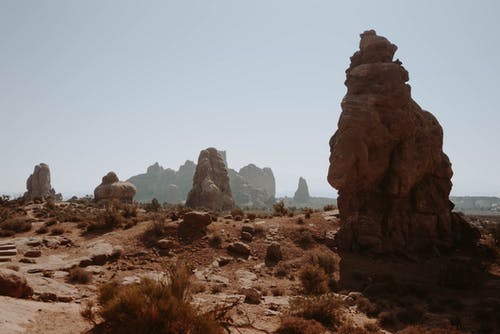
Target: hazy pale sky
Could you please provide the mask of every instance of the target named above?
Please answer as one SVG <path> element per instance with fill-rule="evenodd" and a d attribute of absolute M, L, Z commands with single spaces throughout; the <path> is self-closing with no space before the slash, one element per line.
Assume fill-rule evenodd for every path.
<path fill-rule="evenodd" d="M 500 195 L 500 114 L 498 99 L 500 84 L 500 1 L 343 1 L 254 0 L 250 1 L 117 1 L 40 1 L 0 0 L 0 154 L 0 192 L 21 192 L 25 190 L 25 181 L 36 163 L 45 162 L 51 166 L 53 187 L 60 192 L 91 193 L 104 174 L 113 169 L 122 180 L 144 171 L 153 162 L 176 169 L 187 159 L 196 161 L 200 150 L 210 146 L 227 151 L 229 166 L 238 169 L 249 163 L 272 168 L 276 177 L 278 193 L 294 193 L 300 175 L 306 178 L 312 195 L 336 195 L 326 181 L 329 153 L 328 140 L 336 129 L 341 100 L 347 90 L 343 84 L 350 57 L 358 48 L 359 34 L 366 29 L 374 29 L 400 47 L 396 55 L 408 70 L 414 100 L 437 117 L 444 129 L 445 152 L 450 156 L 455 172 L 453 194 Z"/>

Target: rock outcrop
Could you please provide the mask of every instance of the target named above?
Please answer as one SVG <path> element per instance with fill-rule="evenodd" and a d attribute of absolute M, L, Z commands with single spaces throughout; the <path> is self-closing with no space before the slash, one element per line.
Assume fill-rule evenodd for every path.
<path fill-rule="evenodd" d="M 206 233 L 207 226 L 212 222 L 212 218 L 209 213 L 192 211 L 185 214 L 182 221 L 179 223 L 178 230 L 178 234 L 180 238 L 185 239 L 195 239 L 204 236 Z"/>
<path fill-rule="evenodd" d="M 128 182 L 119 181 L 117 176 L 114 172 L 110 172 L 103 177 L 100 185 L 95 188 L 94 193 L 94 197 L 95 201 L 108 200 L 118 200 L 124 202 L 132 202 L 134 196 L 136 192 L 136 187 L 132 183 Z"/>
<path fill-rule="evenodd" d="M 4 268 L 0 268 L 0 295 L 8 296 L 12 297 L 21 298 L 30 298 L 33 294 L 33 290 L 28 284 L 26 278 L 22 274 L 10 269 Z"/>
<path fill-rule="evenodd" d="M 169 186 L 168 184 L 166 195 L 166 202 L 170 204 L 177 204 L 182 202 L 181 197 L 180 191 L 178 186 L 174 184 L 170 184 Z"/>
<path fill-rule="evenodd" d="M 34 172 L 28 178 L 26 183 L 27 191 L 24 195 L 24 199 L 32 200 L 36 198 L 45 199 L 49 199 L 62 200 L 61 194 L 56 194 L 55 190 L 51 187 L 51 180 L 50 169 L 48 165 L 44 163 L 40 163 L 34 167 Z"/>
<path fill-rule="evenodd" d="M 338 129 L 330 140 L 330 165 L 328 173 L 328 182 L 339 191 L 338 204 L 342 226 L 336 237 L 340 248 L 351 250 L 368 250 L 374 252 L 410 252 L 437 251 L 450 248 L 466 232 L 463 228 L 463 219 L 451 212 L 453 205 L 448 198 L 452 185 L 451 181 L 452 173 L 451 164 L 446 154 L 442 151 L 443 131 L 437 119 L 430 113 L 421 109 L 411 96 L 408 73 L 398 60 L 392 61 L 397 47 L 371 30 L 361 34 L 360 49 L 351 58 L 351 65 L 346 71 L 347 93 L 342 102 L 342 112 L 338 124 Z"/>
<path fill-rule="evenodd" d="M 308 186 L 306 180 L 300 176 L 298 184 L 298 187 L 294 195 L 294 202 L 299 203 L 306 203 L 310 202 L 311 198 L 309 192 Z"/>
<path fill-rule="evenodd" d="M 202 207 L 214 210 L 228 210 L 235 206 L 230 186 L 228 172 L 224 160 L 215 148 L 208 148 L 200 152 L 197 167 L 194 175 L 192 188 L 188 195 L 186 202 L 187 207 L 198 208 Z"/>

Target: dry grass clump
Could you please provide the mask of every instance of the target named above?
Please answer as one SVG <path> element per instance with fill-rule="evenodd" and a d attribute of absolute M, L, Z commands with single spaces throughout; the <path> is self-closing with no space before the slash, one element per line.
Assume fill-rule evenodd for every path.
<path fill-rule="evenodd" d="M 83 284 L 87 284 L 91 282 L 92 280 L 92 273 L 83 269 L 83 268 L 78 267 L 74 267 L 69 270 L 68 277 L 68 282 L 73 283 Z"/>
<path fill-rule="evenodd" d="M 338 297 L 332 294 L 324 294 L 324 295 L 312 297 L 301 297 L 293 298 L 290 303 L 290 309 L 293 316 L 300 317 L 309 320 L 314 320 L 320 323 L 327 328 L 334 329 L 341 325 L 344 319 L 343 313 L 342 309 L 344 305 L 344 301 Z"/>
<path fill-rule="evenodd" d="M 316 334 L 324 332 L 324 328 L 321 324 L 314 320 L 309 320 L 297 317 L 287 317 L 282 320 L 281 325 L 275 333 L 278 334 Z"/>
<path fill-rule="evenodd" d="M 168 278 L 164 281 L 156 281 L 144 278 L 138 283 L 124 286 L 111 283 L 105 285 L 100 288 L 98 301 L 101 307 L 98 313 L 103 320 L 102 326 L 108 329 L 107 333 L 134 334 L 150 334 L 154 333 L 169 334 L 179 333 L 202 334 L 222 334 L 223 330 L 217 322 L 213 313 L 200 313 L 189 303 L 190 297 L 190 275 L 187 269 L 181 265 L 167 270 Z M 86 318 L 96 318 L 86 314 Z"/>
<path fill-rule="evenodd" d="M 363 327 L 355 326 L 354 324 L 350 323 L 346 323 L 339 326 L 336 332 L 338 334 L 359 334 L 382 333 L 379 328 L 375 325 L 370 323 L 371 324 L 367 324 Z"/>
<path fill-rule="evenodd" d="M 299 277 L 305 294 L 319 295 L 328 292 L 329 289 L 328 284 L 328 276 L 322 268 L 317 265 L 313 264 L 306 264 L 303 268 L 299 273 Z"/>
<path fill-rule="evenodd" d="M 32 223 L 30 219 L 28 218 L 10 218 L 0 223 L 0 236 L 11 236 L 15 234 L 16 233 L 20 233 L 30 231 L 32 227 Z"/>
<path fill-rule="evenodd" d="M 332 252 L 328 250 L 329 251 L 318 249 L 310 250 L 307 255 L 307 262 L 318 266 L 324 270 L 326 274 L 331 274 L 338 270 L 339 266 L 338 259 L 334 256 Z"/>
<path fill-rule="evenodd" d="M 87 232 L 98 231 L 109 231 L 122 226 L 126 223 L 126 219 L 120 214 L 119 210 L 115 207 L 108 207 L 102 212 L 97 216 L 95 220 L 89 222 L 87 226 Z"/>
<path fill-rule="evenodd" d="M 291 270 L 291 266 L 289 263 L 282 261 L 276 265 L 275 276 L 282 278 L 287 276 L 289 275 Z"/>
<path fill-rule="evenodd" d="M 44 224 L 35 231 L 36 234 L 43 234 L 48 233 L 48 227 Z"/>
<path fill-rule="evenodd" d="M 360 296 L 360 297 L 356 299 L 356 305 L 358 310 L 362 312 L 371 317 L 377 316 L 378 312 L 378 307 L 367 298 L 362 296 Z"/>

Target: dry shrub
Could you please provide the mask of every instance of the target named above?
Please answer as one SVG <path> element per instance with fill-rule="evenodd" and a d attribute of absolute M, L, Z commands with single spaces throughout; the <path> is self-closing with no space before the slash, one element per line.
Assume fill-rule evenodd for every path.
<path fill-rule="evenodd" d="M 273 204 L 273 211 L 275 216 L 286 216 L 288 213 L 288 209 L 287 209 L 283 200 L 281 200 Z"/>
<path fill-rule="evenodd" d="M 92 273 L 83 269 L 79 267 L 74 267 L 69 270 L 68 277 L 68 282 L 73 283 L 83 284 L 87 284 L 91 282 L 92 280 Z"/>
<path fill-rule="evenodd" d="M 233 218 L 233 219 L 238 220 L 242 220 L 242 219 L 245 215 L 244 211 L 240 208 L 237 207 L 232 210 L 231 211 L 230 213 Z M 236 219 L 236 217 L 239 217 L 239 219 Z"/>
<path fill-rule="evenodd" d="M 101 287 L 99 295 L 99 302 L 102 306 L 99 314 L 103 320 L 105 327 L 109 328 L 109 333 L 132 334 L 140 334 L 161 333 L 170 334 L 179 333 L 202 334 L 222 334 L 223 331 L 212 313 L 199 313 L 190 303 L 190 275 L 187 269 L 182 266 L 171 267 L 167 272 L 168 278 L 164 281 L 156 281 L 144 278 L 139 283 L 123 286 L 115 284 L 107 284 Z"/>
<path fill-rule="evenodd" d="M 336 208 L 336 206 L 332 204 L 327 204 L 329 205 L 325 205 L 323 208 L 324 211 L 328 211 L 335 210 Z"/>
<path fill-rule="evenodd" d="M 138 208 L 137 204 L 127 204 L 123 206 L 122 216 L 127 219 L 130 218 L 137 217 L 138 213 Z"/>
<path fill-rule="evenodd" d="M 310 208 L 306 207 L 302 209 L 302 214 L 303 212 L 304 216 L 306 219 L 310 219 L 313 212 L 314 212 L 312 208 Z"/>
<path fill-rule="evenodd" d="M 317 265 L 311 264 L 306 264 L 303 268 L 299 273 L 299 278 L 302 284 L 303 288 L 305 294 L 312 294 L 317 295 L 325 293 L 329 291 L 328 282 L 328 276 L 322 268 Z"/>
<path fill-rule="evenodd" d="M 122 215 L 121 215 L 116 207 L 109 207 L 104 211 L 97 216 L 95 221 L 91 221 L 87 226 L 87 232 L 96 231 L 109 231 L 124 225 L 126 221 Z"/>
<path fill-rule="evenodd" d="M 276 266 L 275 276 L 280 277 L 285 277 L 289 275 L 291 267 L 290 264 L 282 261 L 283 262 L 279 262 Z"/>
<path fill-rule="evenodd" d="M 247 217 L 250 221 L 254 221 L 256 218 L 257 217 L 255 213 L 249 213 L 248 212 Z"/>
<path fill-rule="evenodd" d="M 214 234 L 210 236 L 208 241 L 210 246 L 214 248 L 221 248 L 222 242 L 222 237 L 218 234 Z"/>
<path fill-rule="evenodd" d="M 332 294 L 324 294 L 324 295 L 312 297 L 298 297 L 291 300 L 290 305 L 291 313 L 295 316 L 301 317 L 305 319 L 317 321 L 326 327 L 331 328 L 336 328 L 341 324 L 344 318 L 343 315 L 342 308 L 344 304 L 343 300 Z"/>
<path fill-rule="evenodd" d="M 35 231 L 38 234 L 43 234 L 48 233 L 48 227 L 44 224 Z"/>
<path fill-rule="evenodd" d="M 324 332 L 324 328 L 321 324 L 314 320 L 309 320 L 301 318 L 295 317 L 287 317 L 282 320 L 281 325 L 275 333 L 278 334 L 316 334 Z"/>
<path fill-rule="evenodd" d="M 292 232 L 291 237 L 294 242 L 302 248 L 305 249 L 310 248 L 314 242 L 314 240 L 311 231 L 306 228 L 300 228 Z"/>
<path fill-rule="evenodd" d="M 154 245 L 156 245 L 157 241 L 166 235 L 165 226 L 163 222 L 158 220 L 156 220 L 149 224 L 149 225 L 145 231 L 141 234 L 140 238 L 143 243 L 147 246 L 150 247 Z"/>
<path fill-rule="evenodd" d="M 32 227 L 32 223 L 30 219 L 26 218 L 10 218 L 0 223 L 0 233 L 5 233 L 5 236 L 10 236 L 16 233 L 20 233 L 30 231 Z"/>
<path fill-rule="evenodd" d="M 326 274 L 331 274 L 338 270 L 338 262 L 336 258 L 331 251 L 327 251 L 319 249 L 311 250 L 307 255 L 307 262 L 318 266 L 324 270 Z"/>
<path fill-rule="evenodd" d="M 51 229 L 50 234 L 51 235 L 55 236 L 56 235 L 61 235 L 65 233 L 65 230 L 61 227 L 55 227 Z"/>

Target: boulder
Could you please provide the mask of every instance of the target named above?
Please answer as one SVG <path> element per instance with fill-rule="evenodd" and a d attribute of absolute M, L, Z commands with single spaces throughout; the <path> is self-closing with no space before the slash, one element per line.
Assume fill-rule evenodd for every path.
<path fill-rule="evenodd" d="M 201 212 L 193 211 L 185 214 L 182 221 L 179 223 L 178 230 L 178 234 L 180 238 L 185 239 L 193 239 L 201 237 L 205 235 L 207 226 L 213 221 L 210 214 L 206 212 Z"/>
<path fill-rule="evenodd" d="M 119 181 L 117 176 L 114 172 L 110 172 L 103 177 L 100 185 L 95 188 L 94 193 L 94 197 L 95 201 L 108 200 L 118 200 L 124 202 L 131 203 L 136 192 L 136 188 L 132 183 L 128 182 Z"/>
<path fill-rule="evenodd" d="M 251 254 L 251 250 L 249 246 L 246 244 L 242 242 L 238 241 L 239 242 L 234 242 L 229 244 L 227 247 L 227 251 L 235 255 L 240 256 L 247 258 Z"/>
<path fill-rule="evenodd" d="M 449 248 L 454 245 L 453 226 L 457 225 L 451 211 L 453 207 L 448 197 L 452 186 L 451 179 L 453 174 L 450 161 L 442 149 L 443 131 L 437 119 L 430 113 L 424 110 L 412 99 L 408 73 L 398 60 L 392 60 L 397 47 L 385 38 L 377 35 L 375 31 L 371 30 L 361 34 L 360 48 L 351 58 L 351 65 L 346 71 L 347 93 L 342 101 L 342 109 L 337 130 L 330 140 L 330 164 L 328 174 L 328 182 L 339 191 L 338 204 L 341 226 L 337 236 L 338 247 L 345 250 L 390 253 L 421 252 L 436 248 Z M 469 243 L 474 243 L 478 240 L 473 238 Z"/>
<path fill-rule="evenodd" d="M 26 182 L 27 192 L 24 193 L 24 198 L 28 200 L 32 200 L 36 198 L 45 199 L 62 200 L 62 195 L 55 192 L 51 185 L 51 178 L 50 169 L 48 165 L 44 163 L 40 163 L 34 167 L 33 173 L 28 178 Z"/>
<path fill-rule="evenodd" d="M 0 268 L 0 295 L 8 296 L 18 298 L 30 298 L 33 294 L 33 290 L 28 284 L 25 277 L 22 274 L 12 270 L 4 268 Z"/>
<path fill-rule="evenodd" d="M 273 264 L 277 263 L 282 260 L 283 256 L 282 255 L 280 244 L 277 242 L 272 242 L 268 247 L 266 251 L 266 257 L 265 259 L 267 264 Z"/>
<path fill-rule="evenodd" d="M 224 160 L 215 148 L 208 148 L 200 152 L 195 174 L 193 180 L 193 186 L 187 197 L 186 206 L 193 208 L 199 208 L 203 207 L 213 210 L 230 210 L 235 206 L 229 182 L 228 172 Z"/>

